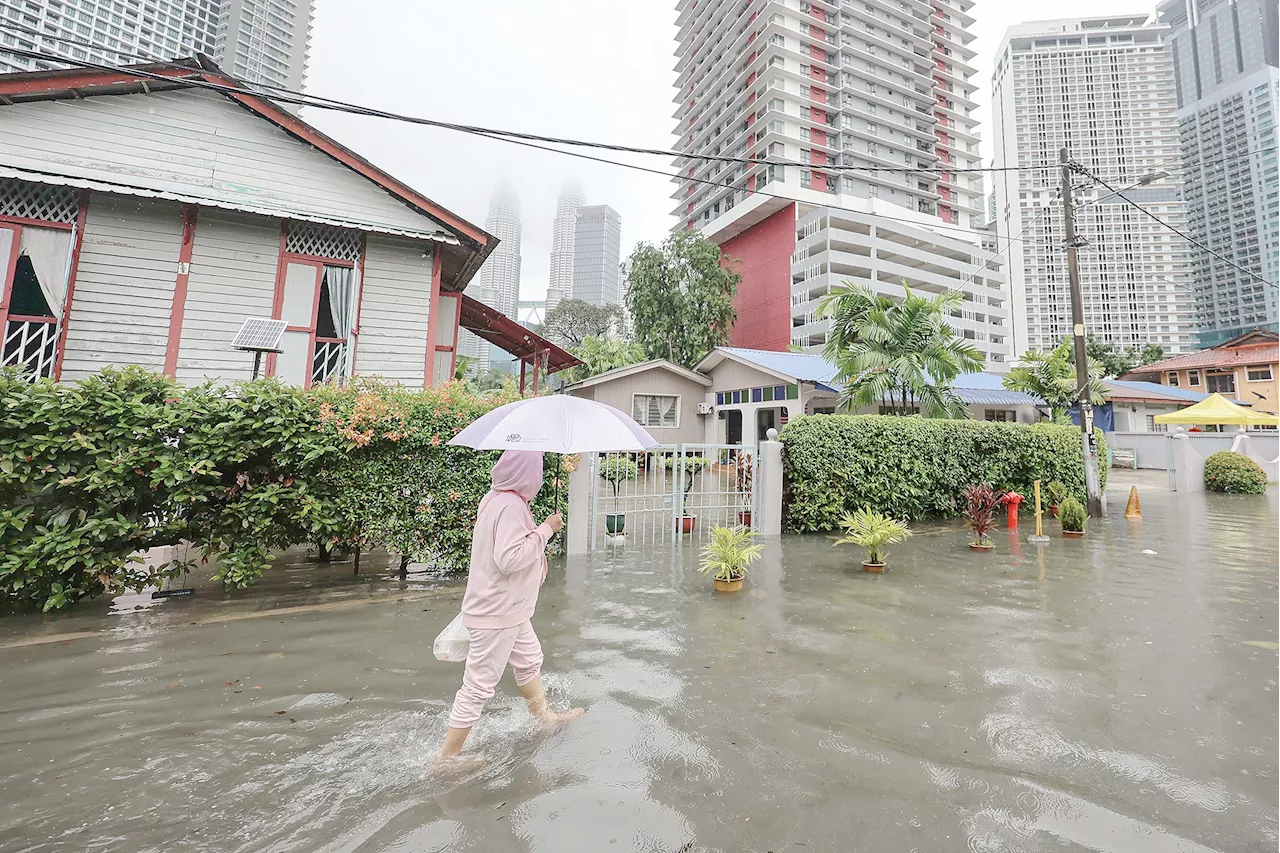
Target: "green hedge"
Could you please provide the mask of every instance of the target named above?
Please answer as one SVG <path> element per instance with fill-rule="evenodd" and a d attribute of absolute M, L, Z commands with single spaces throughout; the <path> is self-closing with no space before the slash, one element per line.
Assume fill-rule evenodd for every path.
<path fill-rule="evenodd" d="M 1211 454 L 1205 461 L 1204 477 L 1206 489 L 1210 491 L 1240 494 L 1262 494 L 1266 492 L 1267 481 L 1265 472 L 1255 461 L 1242 454 L 1229 451 L 1221 451 Z"/>
<path fill-rule="evenodd" d="M 366 381 L 347 388 L 324 386 L 305 391 L 268 380 L 230 386 L 182 387 L 157 374 L 133 367 L 109 370 L 77 384 L 30 381 L 13 371 L 0 371 L 0 597 L 12 605 L 52 609 L 108 591 L 145 586 L 194 568 L 193 562 L 146 566 L 131 555 L 150 548 L 188 542 L 200 549 L 203 562 L 217 556 L 217 578 L 229 587 L 245 587 L 258 578 L 281 548 L 307 543 L 333 548 L 385 546 L 394 553 L 450 571 L 465 570 L 477 504 L 488 488 L 495 454 L 447 446 L 445 442 L 477 417 L 510 398 L 476 398 L 457 384 L 415 393 Z M 535 513 L 550 513 L 552 464 Z"/>
<path fill-rule="evenodd" d="M 1085 487 L 1079 428 L 1045 423 L 1030 425 L 905 417 L 820 415 L 795 418 L 780 432 L 786 478 L 785 525 L 791 531 L 824 531 L 836 529 L 845 513 L 866 507 L 903 519 L 958 515 L 963 503 L 959 495 L 966 485 L 985 481 L 1002 490 L 1013 489 L 1028 497 L 1029 507 L 1034 479 L 1063 481 L 1069 493 L 1084 499 Z M 1099 460 L 1108 458 L 1099 432 Z M 1107 473 L 1104 461 L 1100 467 L 1104 489 Z"/>

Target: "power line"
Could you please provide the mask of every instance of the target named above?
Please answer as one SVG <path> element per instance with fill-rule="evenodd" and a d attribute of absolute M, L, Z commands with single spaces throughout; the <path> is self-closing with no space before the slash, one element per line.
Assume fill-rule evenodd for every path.
<path fill-rule="evenodd" d="M 1122 190 L 1118 190 L 1107 182 L 1089 172 L 1077 164 L 1072 165 L 1073 170 L 1088 176 L 1110 190 L 1119 198 L 1168 230 L 1179 235 L 1193 245 L 1212 255 L 1259 281 L 1270 286 L 1280 289 L 1279 285 L 1264 278 L 1190 236 L 1127 197 Z"/>
<path fill-rule="evenodd" d="M 612 143 L 590 141 L 456 123 L 391 112 L 266 84 L 249 84 L 258 88 L 232 87 L 205 81 L 183 80 L 187 84 L 225 93 L 265 97 L 281 102 L 398 121 L 493 137 L 588 148 L 677 159 L 752 165 L 779 165 L 813 169 L 815 164 L 794 161 L 693 153 Z M 16 47 L 0 46 L 0 50 L 24 57 L 87 68 L 112 71 L 163 82 L 173 82 L 173 78 L 136 68 L 75 59 Z M 918 173 L 977 173 L 1019 171 L 1016 166 L 965 168 L 939 167 L 891 167 L 824 164 L 819 168 L 836 172 L 882 172 L 903 174 Z M 17 25 L 18 29 L 46 39 L 75 43 L 71 40 Z M 94 49 L 110 53 L 110 49 L 87 43 Z M 694 180 L 678 174 L 671 177 L 681 180 Z M 5 22 L 6 27 L 16 26 Z"/>

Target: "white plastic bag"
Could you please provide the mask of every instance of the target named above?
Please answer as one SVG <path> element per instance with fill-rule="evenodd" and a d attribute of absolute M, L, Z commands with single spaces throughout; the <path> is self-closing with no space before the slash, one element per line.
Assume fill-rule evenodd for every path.
<path fill-rule="evenodd" d="M 433 653 L 438 660 L 452 662 L 465 662 L 468 656 L 470 641 L 469 634 L 464 624 L 462 615 L 460 612 L 440 633 L 435 639 L 433 646 Z"/>

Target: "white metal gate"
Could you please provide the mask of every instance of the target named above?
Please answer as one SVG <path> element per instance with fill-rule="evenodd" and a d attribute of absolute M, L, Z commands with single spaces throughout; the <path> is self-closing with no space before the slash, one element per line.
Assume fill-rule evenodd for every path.
<path fill-rule="evenodd" d="M 590 526 L 592 550 L 606 543 L 659 544 L 709 536 L 714 527 L 737 526 L 759 529 L 759 462 L 756 448 L 735 445 L 685 444 L 661 445 L 643 453 L 600 453 L 591 458 L 592 493 Z"/>

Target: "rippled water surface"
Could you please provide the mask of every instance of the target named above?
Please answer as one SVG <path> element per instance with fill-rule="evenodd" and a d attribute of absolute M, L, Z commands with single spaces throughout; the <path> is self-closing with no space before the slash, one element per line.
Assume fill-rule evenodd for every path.
<path fill-rule="evenodd" d="M 718 597 L 695 571 L 693 550 L 627 546 L 553 566 L 534 622 L 548 655 L 545 676 L 554 702 L 586 705 L 584 718 L 549 734 L 533 726 L 508 674 L 468 745 L 485 759 L 463 775 L 440 774 L 433 764 L 462 667 L 433 660 L 430 640 L 457 611 L 461 584 L 349 576 L 349 567 L 318 568 L 296 560 L 261 587 L 226 599 L 208 586 L 191 599 L 90 604 L 68 615 L 0 619 L 0 851 L 683 851 L 1133 851 L 1139 853 L 1274 851 L 1277 845 L 1277 497 L 1174 497 L 1143 482 L 1143 522 L 1123 521 L 1124 483 L 1112 495 L 1112 512 L 1083 542 L 1056 539 L 1041 549 L 999 531 L 993 554 L 973 554 L 956 525 L 926 526 L 893 553 L 885 576 L 862 574 L 858 556 L 817 535 L 774 542 L 743 593 Z"/>

